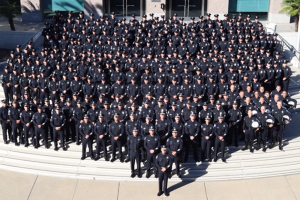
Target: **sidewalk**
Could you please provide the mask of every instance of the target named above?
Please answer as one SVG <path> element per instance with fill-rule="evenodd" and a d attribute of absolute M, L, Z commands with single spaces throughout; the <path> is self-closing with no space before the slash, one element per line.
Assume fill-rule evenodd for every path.
<path fill-rule="evenodd" d="M 26 199 L 33 200 L 37 199 L 50 200 L 68 200 L 94 199 L 113 200 L 141 200 L 164 199 L 165 197 L 157 197 L 158 187 L 158 183 L 126 182 L 114 182 L 92 181 L 50 177 L 33 175 L 4 171 L 0 171 L 0 194 L 2 200 L 21 200 Z M 170 196 L 166 198 L 173 200 L 178 199 L 199 200 L 236 200 L 256 199 L 273 200 L 293 200 L 300 199 L 300 175 L 286 176 L 275 178 L 271 178 L 247 180 L 235 181 L 213 182 L 184 182 L 177 184 L 169 184 Z"/>

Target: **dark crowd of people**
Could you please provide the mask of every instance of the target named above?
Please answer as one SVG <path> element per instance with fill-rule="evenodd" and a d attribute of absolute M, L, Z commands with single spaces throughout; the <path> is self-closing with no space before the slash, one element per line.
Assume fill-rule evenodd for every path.
<path fill-rule="evenodd" d="M 180 177 L 180 163 L 188 161 L 190 146 L 193 150 L 193 157 L 196 162 L 217 160 L 219 150 L 225 163 L 225 146 L 238 145 L 239 140 L 245 140 L 244 149 L 254 153 L 254 148 L 266 151 L 268 140 L 272 149 L 277 141 L 281 150 L 285 126 L 291 122 L 291 115 L 288 110 L 296 107 L 296 101 L 290 98 L 288 91 L 292 72 L 287 61 L 281 58 L 281 44 L 276 34 L 266 33 L 258 16 L 251 18 L 250 14 L 244 20 L 242 15 L 230 19 L 226 13 L 221 21 L 218 15 L 195 18 L 191 17 L 189 23 L 185 23 L 183 18 L 179 18 L 176 14 L 168 19 L 144 15 L 140 22 L 133 16 L 129 23 L 126 18 L 118 20 L 113 13 L 108 17 L 94 18 L 94 14 L 90 13 L 90 18 L 85 18 L 82 11 L 75 19 L 71 11 L 66 18 L 57 11 L 50 24 L 46 22 L 42 34 L 44 38 L 43 48 L 36 49 L 31 41 L 23 51 L 18 45 L 11 53 L 2 76 L 2 83 L 5 95 L 0 112 L 4 143 L 31 145 L 38 149 L 41 141 L 46 148 L 50 148 L 50 141 L 54 141 L 54 150 L 58 150 L 58 139 L 63 150 L 67 150 L 67 143 L 71 142 L 82 143 L 82 159 L 86 158 L 86 147 L 89 147 L 89 156 L 98 161 L 102 152 L 104 160 L 109 161 L 107 147 L 111 144 L 111 163 L 116 160 L 117 148 L 119 161 L 131 161 L 132 177 L 141 175 L 140 163 L 146 161 L 146 178 L 150 177 L 150 171 L 153 167 L 155 176 L 166 182 L 171 175 L 172 163 L 176 165 L 176 173 Z M 125 157 L 121 149 L 125 145 Z M 137 162 L 137 171 L 133 168 Z M 197 155 L 200 147 L 201 155 Z"/>

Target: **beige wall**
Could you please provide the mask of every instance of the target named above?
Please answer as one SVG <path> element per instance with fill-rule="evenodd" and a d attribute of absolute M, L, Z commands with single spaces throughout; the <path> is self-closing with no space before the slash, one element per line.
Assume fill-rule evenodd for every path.
<path fill-rule="evenodd" d="M 223 19 L 224 18 L 224 14 L 226 14 L 228 13 L 229 5 L 229 0 L 207 0 L 207 13 L 211 13 L 213 18 L 214 13 L 215 14 L 220 14 L 219 19 Z"/>
<path fill-rule="evenodd" d="M 22 10 L 21 8 L 22 13 L 27 13 L 31 12 L 40 11 L 41 9 L 41 5 L 40 0 L 20 0 L 20 4 L 22 5 Z"/>
<path fill-rule="evenodd" d="M 152 2 L 152 0 L 146 0 L 146 13 L 148 16 L 148 18 L 150 13 L 154 13 L 155 18 L 156 16 L 160 17 L 161 15 L 165 15 L 165 11 L 161 9 L 161 5 L 162 3 L 166 4 L 166 0 L 161 0 L 161 2 Z"/>
<path fill-rule="evenodd" d="M 282 8 L 282 4 L 283 0 L 270 0 L 270 5 L 269 12 L 268 21 L 274 23 L 289 23 L 290 21 L 290 16 L 289 16 L 285 14 L 280 14 L 279 12 Z"/>
<path fill-rule="evenodd" d="M 84 3 L 85 3 L 84 6 L 85 11 L 84 9 L 84 11 L 85 15 L 89 15 L 89 13 L 93 13 L 95 14 L 95 18 L 98 18 L 100 14 L 102 17 L 104 9 L 103 4 L 104 6 L 103 1 L 105 0 L 85 0 Z"/>

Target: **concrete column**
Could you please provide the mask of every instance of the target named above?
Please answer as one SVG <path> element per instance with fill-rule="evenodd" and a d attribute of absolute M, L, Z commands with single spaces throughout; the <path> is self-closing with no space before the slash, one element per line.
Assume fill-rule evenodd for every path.
<path fill-rule="evenodd" d="M 84 9 L 85 17 L 89 17 L 89 13 L 93 13 L 95 14 L 95 18 L 99 18 L 99 16 L 103 16 L 104 10 L 104 0 L 85 0 L 84 3 Z"/>
<path fill-rule="evenodd" d="M 274 23 L 289 23 L 290 21 L 290 16 L 285 14 L 280 14 L 279 12 L 282 8 L 282 4 L 283 0 L 270 0 L 270 6 L 269 10 L 268 21 Z"/>
<path fill-rule="evenodd" d="M 212 14 L 211 18 L 214 19 L 214 14 L 219 14 L 219 19 L 223 19 L 224 18 L 224 14 L 227 14 L 229 9 L 229 0 L 207 0 L 207 13 L 211 13 Z M 203 14 L 206 15 L 206 13 Z"/>
<path fill-rule="evenodd" d="M 39 0 L 20 0 L 22 16 L 22 20 L 25 22 L 35 22 L 42 21 L 43 19 L 43 15 L 41 1 Z"/>
<path fill-rule="evenodd" d="M 162 0 L 159 2 L 152 2 L 152 0 L 145 0 L 146 6 L 146 14 L 149 16 L 150 13 L 154 13 L 155 18 L 156 17 L 161 17 L 159 16 L 167 14 L 165 13 L 167 9 L 167 8 L 164 10 L 161 9 L 161 5 L 162 3 L 166 5 L 166 0 Z M 173 0 L 169 0 L 171 1 Z"/>

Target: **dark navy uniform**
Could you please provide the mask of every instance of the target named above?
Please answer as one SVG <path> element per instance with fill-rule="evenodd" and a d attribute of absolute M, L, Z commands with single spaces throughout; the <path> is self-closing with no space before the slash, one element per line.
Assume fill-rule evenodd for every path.
<path fill-rule="evenodd" d="M 91 159 L 94 159 L 94 155 L 92 145 L 93 139 L 92 134 L 93 136 L 93 129 L 94 127 L 92 123 L 88 122 L 89 123 L 83 122 L 85 123 L 80 124 L 79 129 L 80 129 L 80 133 L 82 137 L 82 156 L 81 158 L 82 160 L 85 159 L 86 155 L 86 148 L 88 144 L 88 146 Z M 85 117 L 86 119 L 86 116 Z"/>
<path fill-rule="evenodd" d="M 48 117 L 46 113 L 42 112 L 41 113 L 37 112 L 33 115 L 33 123 L 35 126 L 35 140 L 34 144 L 35 148 L 38 148 L 39 144 L 39 138 L 40 134 L 42 134 L 45 146 L 48 147 L 48 135 L 45 129 L 45 126 L 48 121 Z"/>
<path fill-rule="evenodd" d="M 101 122 L 98 120 L 95 125 L 94 128 L 94 132 L 96 136 L 96 143 L 97 147 L 96 150 L 96 154 L 95 159 L 98 159 L 100 156 L 100 149 L 102 145 L 103 150 L 103 154 L 106 161 L 108 160 L 107 149 L 108 131 L 108 127 L 107 123 L 103 122 Z"/>
<path fill-rule="evenodd" d="M 60 113 L 61 114 L 53 113 L 51 119 L 50 118 L 50 123 L 53 128 L 54 143 L 55 149 L 56 150 L 58 150 L 57 139 L 58 141 L 58 136 L 60 137 L 61 145 L 64 150 L 66 150 L 65 147 L 64 134 L 64 130 L 66 122 L 66 118 L 64 114 Z M 57 108 L 55 109 L 59 109 L 61 108 Z"/>
<path fill-rule="evenodd" d="M 201 125 L 201 137 L 202 135 L 201 144 L 201 157 L 202 163 L 205 159 L 205 155 L 209 161 L 211 160 L 210 157 L 212 139 L 214 134 L 214 128 L 212 124 L 207 124 L 205 123 Z"/>
<path fill-rule="evenodd" d="M 180 177 L 181 177 L 180 172 L 180 159 L 183 148 L 183 142 L 181 138 L 177 136 L 176 138 L 173 136 L 169 138 L 166 143 L 166 146 L 171 156 L 174 163 L 175 163 L 176 169 L 176 174 Z M 176 155 L 173 155 L 173 152 L 176 152 Z M 171 172 L 172 170 L 172 165 L 170 168 Z M 177 132 L 176 128 L 173 132 L 175 131 Z"/>
<path fill-rule="evenodd" d="M 116 123 L 115 121 L 111 123 L 109 127 L 109 133 L 111 137 L 112 147 L 112 163 L 115 159 L 116 155 L 116 147 L 118 146 L 119 153 L 119 157 L 120 161 L 123 161 L 122 150 L 122 137 L 124 136 L 125 132 L 125 128 L 123 123 L 120 122 Z"/>
<path fill-rule="evenodd" d="M 166 196 L 168 196 L 168 192 L 167 187 L 169 174 L 171 173 L 171 167 L 173 163 L 172 158 L 170 154 L 166 154 L 160 153 L 156 156 L 156 164 L 159 174 L 159 197 L 162 193 L 162 185 L 164 181 L 164 192 Z M 162 168 L 164 168 L 166 169 L 163 173 Z"/>
<path fill-rule="evenodd" d="M 12 127 L 13 139 L 15 143 L 15 145 L 19 145 L 18 141 L 17 137 L 18 138 L 22 132 L 22 126 L 20 118 L 20 113 L 21 115 L 22 110 L 18 105 L 15 109 L 15 107 L 11 107 L 8 112 L 8 114 L 9 118 L 12 123 Z"/>
<path fill-rule="evenodd" d="M 132 177 L 134 176 L 134 167 L 135 161 L 137 164 L 137 174 L 140 179 L 141 177 L 141 171 L 140 167 L 141 159 L 141 149 L 143 146 L 143 140 L 141 136 L 137 135 L 138 136 L 130 135 L 127 140 L 127 145 L 130 152 L 130 162 Z M 134 129 L 133 131 L 139 131 L 135 129 Z"/>
<path fill-rule="evenodd" d="M 25 143 L 26 148 L 28 145 L 28 137 L 30 133 L 33 137 L 33 124 L 32 122 L 33 118 L 32 118 L 34 113 L 32 112 L 34 111 L 27 110 L 29 111 L 23 110 L 21 113 L 20 118 L 23 126 L 23 130 L 20 139 L 21 143 L 23 144 Z M 25 105 L 28 106 L 30 105 Z"/>
<path fill-rule="evenodd" d="M 199 141 L 198 138 L 198 136 L 200 133 L 201 124 L 197 121 L 195 120 L 194 122 L 190 120 L 189 121 L 185 123 L 185 132 L 187 136 L 188 137 L 186 146 L 185 153 L 184 161 L 187 162 L 188 158 L 190 145 L 192 145 L 193 151 L 194 159 L 197 163 L 199 161 L 198 157 L 198 153 L 197 149 Z"/>
<path fill-rule="evenodd" d="M 216 137 L 215 139 L 214 156 L 214 161 L 218 160 L 217 159 L 217 155 L 219 148 L 220 145 L 221 147 L 221 153 L 222 161 L 225 162 L 225 148 L 226 142 L 225 144 L 226 137 L 228 133 L 228 125 L 224 122 L 221 123 L 219 122 L 214 125 L 214 133 Z M 222 138 L 222 139 L 220 138 L 221 136 Z"/>
<path fill-rule="evenodd" d="M 146 149 L 147 153 L 147 162 L 146 166 L 147 174 L 147 179 L 150 175 L 151 163 L 155 164 L 154 165 L 154 173 L 157 177 L 157 169 L 155 165 L 156 161 L 156 156 L 160 149 L 160 140 L 159 136 L 155 135 L 154 136 L 148 135 L 144 138 L 144 148 Z M 149 128 L 154 131 L 154 128 L 152 127 Z M 150 152 L 150 150 L 153 150 L 153 153 Z"/>
<path fill-rule="evenodd" d="M 6 105 L 4 108 L 4 106 L 0 108 L 0 119 L 2 127 L 2 130 L 3 140 L 6 145 L 8 142 L 8 138 L 7 136 L 11 137 L 10 136 L 10 132 L 11 130 L 10 119 L 8 114 L 9 110 L 9 109 Z M 2 101 L 3 103 L 7 104 L 7 102 L 6 101 Z"/>

